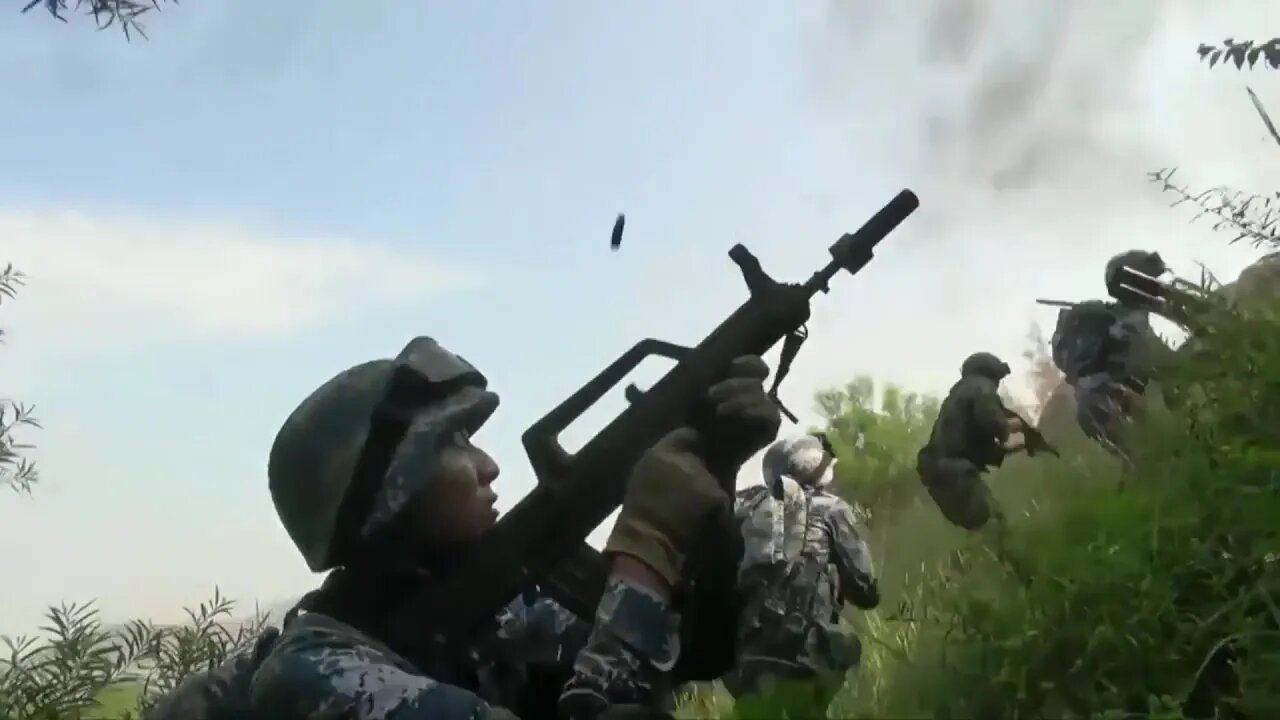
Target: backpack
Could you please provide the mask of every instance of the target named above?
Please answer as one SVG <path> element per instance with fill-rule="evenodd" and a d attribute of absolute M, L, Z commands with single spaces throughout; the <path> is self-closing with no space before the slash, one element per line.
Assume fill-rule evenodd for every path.
<path fill-rule="evenodd" d="M 764 574 L 785 576 L 803 548 L 807 510 L 807 495 L 799 484 L 788 478 L 779 478 L 774 486 L 749 488 L 752 492 L 741 500 L 737 515 L 743 542 L 743 552 L 739 567 L 739 583 L 745 583 Z"/>
<path fill-rule="evenodd" d="M 1052 361 L 1064 374 L 1068 383 L 1073 383 L 1079 378 L 1105 371 L 1112 348 L 1111 328 L 1119 319 L 1116 307 L 1111 303 L 1096 300 L 1083 302 L 1059 311 L 1056 326 L 1050 341 Z"/>

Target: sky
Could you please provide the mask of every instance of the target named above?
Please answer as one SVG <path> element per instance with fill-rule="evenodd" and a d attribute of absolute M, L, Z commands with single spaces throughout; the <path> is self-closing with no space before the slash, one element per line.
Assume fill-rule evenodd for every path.
<path fill-rule="evenodd" d="M 0 26 L 0 97 L 0 256 L 30 275 L 18 299 L 0 306 L 2 394 L 35 405 L 44 429 L 23 434 L 43 472 L 33 497 L 0 494 L 0 634 L 30 631 L 50 603 L 94 600 L 108 621 L 141 616 L 168 623 L 218 589 L 246 606 L 295 596 L 316 584 L 274 516 L 265 477 L 267 451 L 283 419 L 316 385 L 357 362 L 395 355 L 410 337 L 429 334 L 481 367 L 503 405 L 475 439 L 503 464 L 500 507 L 509 508 L 534 482 L 518 439 L 523 429 L 641 337 L 694 344 L 746 297 L 726 250 L 744 242 L 777 279 L 802 280 L 827 260 L 826 248 L 907 186 L 921 196 L 922 208 L 881 245 L 872 264 L 815 299 L 809 339 L 782 392 L 789 406 L 813 423 L 812 392 L 863 373 L 925 393 L 946 390 L 966 354 L 988 349 L 1017 364 L 1031 322 L 1051 331 L 1054 314 L 1033 299 L 1100 297 L 1105 259 L 1131 247 L 1156 249 L 1186 276 L 1201 262 L 1229 280 L 1259 252 L 1227 243 L 1145 177 L 1174 164 L 1187 184 L 1266 190 L 1280 157 L 1247 100 L 1246 83 L 1280 110 L 1280 74 L 1206 68 L 1193 52 L 1199 43 L 1280 27 L 1280 6 L 1261 1 L 923 0 L 911 4 L 856 0 L 644 2 L 367 3 L 356 13 L 343 3 L 228 1 L 175 5 L 148 20 L 149 42 L 14 11 Z M 622 406 L 621 389 L 566 437 L 571 450 Z M 620 251 L 605 247 L 615 215 L 628 216 Z M 663 369 L 642 367 L 642 386 Z"/>

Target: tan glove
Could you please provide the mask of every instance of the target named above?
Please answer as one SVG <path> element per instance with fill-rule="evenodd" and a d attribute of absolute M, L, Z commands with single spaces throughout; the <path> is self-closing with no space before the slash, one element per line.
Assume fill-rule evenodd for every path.
<path fill-rule="evenodd" d="M 669 433 L 644 454 L 632 469 L 621 511 L 605 548 L 606 553 L 623 553 L 643 562 L 673 586 L 678 581 L 689 547 L 711 518 L 732 512 L 732 500 L 707 466 L 703 437 L 692 428 L 682 427 Z M 733 442 L 731 447 L 718 448 L 720 457 L 728 457 L 740 464 L 775 438 L 780 422 L 778 407 L 764 392 L 762 381 L 768 376 L 768 368 L 759 357 L 744 357 L 734 361 L 728 378 L 709 389 L 708 400 L 714 407 L 711 429 L 720 442 Z"/>

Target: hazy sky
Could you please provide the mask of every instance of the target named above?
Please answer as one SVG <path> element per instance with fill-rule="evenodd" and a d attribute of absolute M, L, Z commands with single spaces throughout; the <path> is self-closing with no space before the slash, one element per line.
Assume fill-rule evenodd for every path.
<path fill-rule="evenodd" d="M 1246 82 L 1280 110 L 1280 73 L 1209 70 L 1193 54 L 1199 41 L 1277 33 L 1280 9 L 1274 2 L 1139 0 L 753 2 L 654 0 L 644 2 L 365 3 L 227 0 L 175 6 L 149 21 L 150 43 L 10 10 L 1 25 L 0 258 L 30 273 L 30 286 L 0 313 L 9 338 L 0 355 L 3 394 L 36 403 L 45 430 L 28 434 L 45 475 L 33 498 L 0 494 L 0 633 L 31 629 L 50 602 L 96 599 L 109 620 L 143 614 L 165 622 L 213 592 L 271 603 L 315 584 L 275 518 L 265 485 L 266 454 L 281 421 L 311 389 L 348 365 L 397 352 L 414 334 L 430 334 L 481 366 L 504 405 L 477 438 L 503 462 L 503 507 L 509 507 L 532 483 L 518 438 L 525 426 L 642 336 L 694 343 L 745 296 L 727 248 L 743 241 L 778 278 L 801 279 L 826 260 L 826 248 L 905 186 L 916 190 L 924 204 L 858 278 L 841 277 L 815 304 L 810 339 L 784 394 L 809 420 L 812 390 L 865 373 L 927 392 L 946 388 L 965 355 L 983 348 L 1016 360 L 1033 319 L 1050 329 L 1054 314 L 1033 299 L 1098 297 L 1104 259 L 1130 247 L 1156 248 L 1189 275 L 1198 259 L 1230 278 L 1257 252 L 1230 247 L 1146 181 L 1145 172 L 1173 164 L 1196 187 L 1227 183 L 1263 190 L 1280 157 L 1247 102 Z M 606 248 L 616 212 L 629 220 L 620 253 Z M 593 422 L 621 408 L 621 391 Z"/>

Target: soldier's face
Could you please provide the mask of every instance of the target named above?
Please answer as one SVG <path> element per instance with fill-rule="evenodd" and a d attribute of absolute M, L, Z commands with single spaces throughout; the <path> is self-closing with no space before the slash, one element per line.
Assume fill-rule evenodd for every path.
<path fill-rule="evenodd" d="M 465 433 L 457 433 L 450 443 L 441 450 L 439 473 L 427 483 L 427 489 L 420 498 L 417 513 L 422 519 L 422 527 L 427 529 L 431 540 L 448 543 L 464 542 L 476 539 L 494 524 L 499 514 L 495 506 L 497 495 L 491 486 L 499 474 L 499 468 L 491 456 L 471 443 Z"/>

